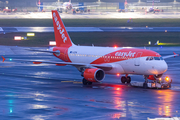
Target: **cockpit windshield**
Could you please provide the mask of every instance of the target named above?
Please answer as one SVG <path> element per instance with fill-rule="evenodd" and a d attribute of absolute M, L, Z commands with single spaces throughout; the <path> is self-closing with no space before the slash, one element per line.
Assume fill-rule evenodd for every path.
<path fill-rule="evenodd" d="M 161 57 L 148 57 L 147 56 L 146 61 L 157 60 L 163 60 L 163 58 Z"/>

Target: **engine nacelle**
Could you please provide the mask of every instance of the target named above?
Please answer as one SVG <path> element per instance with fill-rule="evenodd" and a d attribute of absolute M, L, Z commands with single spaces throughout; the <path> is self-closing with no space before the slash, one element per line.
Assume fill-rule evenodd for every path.
<path fill-rule="evenodd" d="M 84 78 L 89 81 L 92 82 L 99 82 L 103 80 L 105 76 L 105 74 L 103 70 L 98 68 L 88 68 L 87 70 L 86 68 L 83 74 Z"/>

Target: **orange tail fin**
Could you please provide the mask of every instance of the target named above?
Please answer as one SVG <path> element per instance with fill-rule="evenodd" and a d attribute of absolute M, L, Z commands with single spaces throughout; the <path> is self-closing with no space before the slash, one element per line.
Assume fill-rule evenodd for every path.
<path fill-rule="evenodd" d="M 62 20 L 58 12 L 56 11 L 58 10 L 52 10 L 52 15 L 53 21 L 54 31 L 56 43 L 57 48 L 58 47 L 69 47 L 73 45 L 73 44 L 66 30 Z"/>

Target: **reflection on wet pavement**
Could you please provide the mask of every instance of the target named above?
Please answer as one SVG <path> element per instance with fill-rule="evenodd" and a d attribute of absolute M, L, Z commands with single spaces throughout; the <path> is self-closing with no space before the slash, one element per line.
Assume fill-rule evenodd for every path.
<path fill-rule="evenodd" d="M 81 77 L 79 72 L 74 67 L 70 66 L 62 66 L 62 67 L 50 65 L 43 65 L 39 66 L 25 63 L 20 63 L 11 65 L 11 63 L 4 64 L 0 63 L 0 77 L 1 75 L 0 84 L 0 113 L 1 119 L 5 120 L 14 119 L 29 119 L 36 120 L 59 119 L 103 119 L 142 120 L 147 119 L 147 117 L 153 118 L 162 117 L 172 117 L 179 116 L 180 106 L 179 101 L 180 83 L 178 79 L 180 75 L 178 74 L 180 57 L 174 58 L 167 59 L 169 70 L 164 74 L 170 76 L 173 80 L 172 88 L 164 90 L 156 89 L 148 89 L 136 88 L 126 85 L 120 84 L 120 77 L 109 75 L 106 76 L 105 80 L 101 83 L 96 83 L 91 86 L 83 86 L 81 81 L 82 77 Z M 156 48 L 151 48 L 157 50 L 161 55 L 171 54 L 171 52 L 177 49 L 171 48 L 165 48 L 169 51 L 163 50 L 165 49 L 160 50 Z M 36 59 L 44 58 L 42 59 L 53 59 L 51 55 L 43 55 L 39 54 Z M 144 77 L 135 75 L 131 77 L 135 81 L 142 81 Z M 28 58 L 33 59 L 33 55 L 27 55 Z M 21 55 L 14 56 L 21 59 Z M 27 57 L 25 56 L 22 57 L 24 59 Z M 8 58 L 11 55 L 7 55 Z"/>

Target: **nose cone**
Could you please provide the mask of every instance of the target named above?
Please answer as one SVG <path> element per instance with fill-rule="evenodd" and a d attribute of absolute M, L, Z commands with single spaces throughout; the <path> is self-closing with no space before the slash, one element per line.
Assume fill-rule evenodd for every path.
<path fill-rule="evenodd" d="M 163 60 L 164 61 L 161 61 L 159 65 L 155 66 L 155 67 L 158 72 L 158 74 L 161 74 L 167 71 L 168 67 L 167 63 Z"/>
<path fill-rule="evenodd" d="M 162 74 L 167 71 L 168 67 L 166 62 L 164 60 L 160 60 L 162 61 L 155 62 L 151 64 L 151 66 L 152 68 L 148 70 L 151 74 L 156 74 L 154 75 L 161 74 Z"/>

